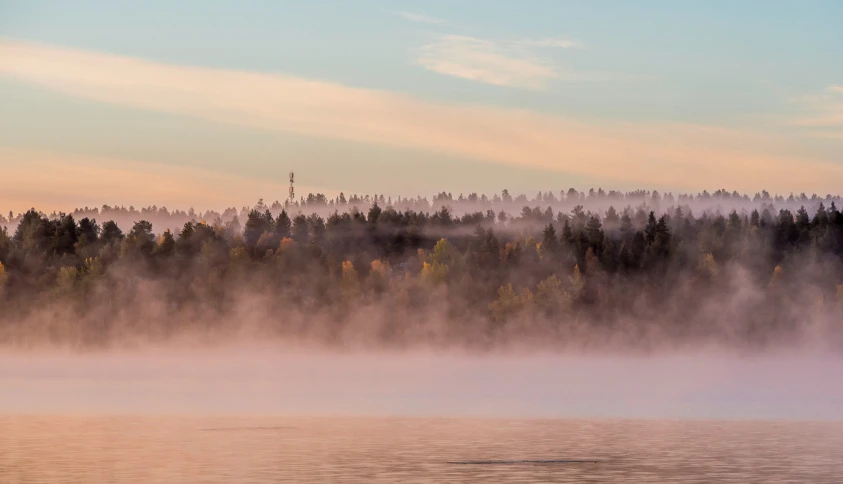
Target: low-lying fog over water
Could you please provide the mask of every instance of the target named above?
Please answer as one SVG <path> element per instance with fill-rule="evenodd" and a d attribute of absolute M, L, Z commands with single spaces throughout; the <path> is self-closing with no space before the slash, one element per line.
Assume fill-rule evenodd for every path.
<path fill-rule="evenodd" d="M 29 211 L 16 219 L 13 233 L 0 230 L 0 482 L 446 482 L 552 481 L 561 482 L 843 482 L 843 278 L 843 212 L 814 198 L 809 208 L 777 209 L 759 197 L 757 207 L 694 214 L 688 206 L 660 206 L 654 194 L 639 206 L 585 212 L 575 191 L 571 212 L 525 206 L 518 217 L 490 210 L 456 216 L 445 206 L 434 212 L 399 211 L 372 203 L 365 214 L 356 208 L 327 216 L 270 211 L 262 202 L 247 212 L 243 227 L 235 220 L 187 220 L 179 233 L 157 231 L 148 220 L 137 220 L 124 234 L 116 222 Z"/>
<path fill-rule="evenodd" d="M 146 350 L 76 354 L 57 352 L 6 352 L 0 359 L 0 482 L 198 482 L 588 482 L 839 482 L 843 477 L 843 388 L 837 376 L 843 369 L 843 358 L 816 354 L 772 354 L 744 357 L 714 351 L 691 354 L 658 354 L 647 356 L 462 354 L 414 352 L 346 352 L 249 346 L 227 348 Z"/>
<path fill-rule="evenodd" d="M 483 354 L 476 355 L 436 352 L 348 352 L 246 346 L 200 350 L 167 349 L 85 354 L 8 352 L 0 357 L 0 412 L 11 413 L 162 414 L 250 414 L 474 416 L 518 417 L 775 418 L 810 420 L 843 419 L 843 385 L 836 376 L 843 373 L 843 356 L 801 353 L 742 356 L 714 351 L 682 354 L 665 353 L 648 356 Z"/>

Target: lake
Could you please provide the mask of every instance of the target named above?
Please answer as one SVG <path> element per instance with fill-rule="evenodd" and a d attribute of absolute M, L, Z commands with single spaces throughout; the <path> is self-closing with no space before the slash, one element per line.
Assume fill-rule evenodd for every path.
<path fill-rule="evenodd" d="M 201 483 L 340 482 L 688 482 L 781 483 L 790 482 L 843 483 L 843 424 L 792 422 L 683 421 L 588 419 L 566 420 L 544 419 L 346 418 L 87 416 L 0 416 L 0 483 Z"/>
<path fill-rule="evenodd" d="M 0 482 L 4 483 L 457 482 L 812 482 L 843 483 L 843 386 L 840 382 L 843 358 L 814 353 L 744 356 L 715 353 L 660 354 L 647 357 L 614 355 L 475 355 L 414 352 L 340 352 L 250 347 L 118 351 L 82 354 L 57 351 L 6 351 L 0 354 Z"/>

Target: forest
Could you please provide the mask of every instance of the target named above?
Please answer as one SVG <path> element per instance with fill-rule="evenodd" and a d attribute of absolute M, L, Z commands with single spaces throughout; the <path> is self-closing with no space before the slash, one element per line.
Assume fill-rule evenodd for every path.
<path fill-rule="evenodd" d="M 838 197 L 772 197 L 765 192 L 752 197 L 724 191 L 676 197 L 655 192 L 578 192 L 573 189 L 530 199 L 503 194 L 492 197 L 438 195 L 433 199 L 385 199 L 381 196 L 326 199 L 322 194 L 298 201 L 201 214 L 152 207 L 140 210 L 107 207 L 46 215 L 34 209 L 0 220 L 0 345 L 19 347 L 50 345 L 84 348 L 181 340 L 201 342 L 249 338 L 345 346 L 497 348 L 527 348 L 597 350 L 622 347 L 640 351 L 716 344 L 748 350 L 808 344 L 843 350 L 843 220 Z"/>

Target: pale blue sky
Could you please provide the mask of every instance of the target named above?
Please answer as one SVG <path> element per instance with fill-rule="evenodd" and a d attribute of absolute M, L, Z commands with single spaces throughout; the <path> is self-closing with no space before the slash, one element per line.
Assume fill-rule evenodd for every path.
<path fill-rule="evenodd" d="M 0 168 L 8 168 L 17 191 L 0 199 L 0 204 L 19 206 L 116 203 L 121 200 L 97 200 L 96 191 L 110 177 L 130 175 L 138 164 L 146 165 L 150 184 L 160 163 L 159 176 L 176 176 L 171 167 L 188 167 L 198 175 L 190 193 L 203 195 L 193 204 L 211 206 L 241 205 L 257 192 L 274 190 L 268 181 L 296 168 L 304 185 L 328 191 L 428 194 L 436 190 L 496 192 L 502 188 L 529 192 L 570 187 L 647 188 L 686 190 L 717 189 L 832 192 L 843 180 L 843 28 L 843 3 L 836 1 L 646 1 L 322 2 L 250 1 L 0 1 Z M 177 69 L 189 66 L 211 68 L 195 79 L 215 78 L 222 70 L 290 79 L 325 81 L 325 90 L 276 84 L 294 99 L 274 99 L 265 105 L 242 97 L 251 90 L 252 77 L 230 78 L 182 106 L 185 88 L 170 84 L 182 70 L 154 71 L 160 66 Z M 65 188 L 58 198 L 43 187 L 68 182 L 42 173 L 72 170 L 80 163 L 92 174 L 102 166 L 118 167 L 75 191 Z M 187 200 L 165 190 L 120 190 L 133 203 L 186 204 Z M 154 62 L 129 75 L 137 82 L 126 87 L 117 68 L 120 58 Z M 518 136 L 501 132 L 508 118 L 524 131 Z M 221 99 L 234 103 L 210 115 L 205 107 Z M 85 56 L 84 61 L 69 60 L 65 47 Z M 288 107 L 289 103 L 310 96 L 306 106 Z M 372 114 L 366 126 L 347 124 Z M 228 174 L 238 174 L 237 180 L 223 186 Z M 418 135 L 419 126 L 438 128 Z M 23 165 L 38 173 L 37 184 Z M 382 106 L 373 115 L 366 105 Z"/>

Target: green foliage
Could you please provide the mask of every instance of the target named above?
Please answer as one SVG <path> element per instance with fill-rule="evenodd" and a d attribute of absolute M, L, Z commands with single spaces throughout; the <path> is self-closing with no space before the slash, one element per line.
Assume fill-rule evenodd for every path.
<path fill-rule="evenodd" d="M 275 223 L 275 229 L 278 240 L 290 237 L 291 234 L 292 222 L 286 210 L 282 210 L 278 216 Z"/>
<path fill-rule="evenodd" d="M 29 210 L 22 217 L 16 229 L 13 239 L 24 251 L 33 254 L 41 254 L 51 252 L 55 223 L 34 210 Z"/>
<path fill-rule="evenodd" d="M 309 240 L 309 232 L 307 222 L 307 217 L 301 214 L 299 214 L 294 218 L 292 228 L 292 239 L 296 242 L 302 244 L 307 244 Z"/>
<path fill-rule="evenodd" d="M 376 224 L 380 216 L 383 212 L 381 208 L 379 207 L 377 203 L 374 203 L 370 209 L 368 213 L 367 219 L 368 223 L 372 224 Z"/>
<path fill-rule="evenodd" d="M 554 228 L 553 224 L 549 224 L 544 228 L 541 244 L 541 255 L 543 259 L 545 254 L 547 254 L 551 257 L 558 256 L 561 251 L 561 244 Z"/>
<path fill-rule="evenodd" d="M 258 243 L 260 238 L 266 233 L 271 233 L 275 232 L 275 222 L 268 208 L 262 213 L 256 209 L 248 213 L 247 223 L 245 224 L 244 237 L 247 247 L 254 248 Z"/>
<path fill-rule="evenodd" d="M 100 233 L 100 228 L 95 219 L 90 219 L 86 217 L 80 220 L 78 230 L 79 238 L 85 245 L 97 243 Z"/>
<path fill-rule="evenodd" d="M 53 239 L 52 250 L 59 255 L 63 255 L 75 253 L 75 247 L 79 239 L 79 229 L 71 215 L 66 215 L 61 217 L 57 224 L 55 224 Z"/>
<path fill-rule="evenodd" d="M 107 244 L 113 242 L 117 242 L 123 239 L 124 235 L 121 229 L 117 225 L 114 221 L 108 221 L 103 224 L 100 237 L 103 242 Z"/>
<path fill-rule="evenodd" d="M 7 258 L 12 247 L 12 241 L 8 234 L 7 229 L 4 227 L 0 226 L 0 263 Z"/>
<path fill-rule="evenodd" d="M 176 243 L 174 238 L 171 233 L 169 229 L 164 231 L 158 239 L 154 252 L 157 256 L 166 257 L 172 256 L 175 252 L 176 247 Z"/>

